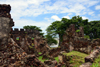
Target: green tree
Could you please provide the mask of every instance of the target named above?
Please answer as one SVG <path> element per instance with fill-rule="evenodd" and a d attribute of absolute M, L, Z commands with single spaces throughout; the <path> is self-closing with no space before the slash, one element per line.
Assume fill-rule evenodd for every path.
<path fill-rule="evenodd" d="M 70 24 L 75 24 L 75 27 L 78 28 L 81 26 L 86 27 L 84 26 L 88 24 L 88 19 L 84 20 L 83 21 L 82 17 L 78 16 L 74 16 L 74 17 L 71 18 L 73 19 L 62 18 L 62 20 L 60 21 L 56 21 L 51 24 L 46 30 L 47 32 L 47 36 L 49 34 L 53 37 L 58 35 L 59 39 L 59 45 L 61 45 L 62 41 L 63 34 L 64 34 L 66 29 L 68 28 Z"/>
<path fill-rule="evenodd" d="M 35 26 L 31 26 L 28 25 L 23 27 L 25 29 L 32 29 L 37 30 L 41 32 L 42 30 L 41 31 L 40 27 Z"/>
<path fill-rule="evenodd" d="M 100 21 L 90 21 L 84 28 L 84 30 L 85 34 L 90 36 L 90 39 L 93 39 L 100 38 L 99 34 L 100 36 Z"/>
<path fill-rule="evenodd" d="M 52 36 L 48 34 L 49 35 L 45 35 L 46 39 L 47 37 L 47 42 L 49 46 L 53 44 L 57 44 L 57 40 L 56 42 L 55 37 L 52 37 Z"/>
<path fill-rule="evenodd" d="M 46 29 L 47 33 L 47 37 L 48 36 L 51 36 L 51 40 L 49 42 L 51 41 L 52 43 L 52 39 L 57 37 L 58 36 L 60 40 L 59 41 L 62 39 L 60 38 L 63 34 L 64 31 L 62 29 L 62 22 L 60 21 L 56 21 L 54 22 Z M 48 37 L 46 38 L 49 39 Z"/>
<path fill-rule="evenodd" d="M 40 27 L 35 26 L 31 26 L 28 25 L 23 27 L 25 29 L 31 29 L 38 30 L 40 33 L 40 35 L 44 36 L 44 33 L 42 33 L 42 29 L 40 29 Z"/>

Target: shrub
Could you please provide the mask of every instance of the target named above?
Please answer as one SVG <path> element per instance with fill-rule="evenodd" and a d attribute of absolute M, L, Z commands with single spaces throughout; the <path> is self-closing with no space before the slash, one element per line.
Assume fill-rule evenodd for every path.
<path fill-rule="evenodd" d="M 76 30 L 76 32 L 80 32 L 80 30 Z"/>
<path fill-rule="evenodd" d="M 86 35 L 83 37 L 89 39 L 91 38 L 87 35 Z"/>

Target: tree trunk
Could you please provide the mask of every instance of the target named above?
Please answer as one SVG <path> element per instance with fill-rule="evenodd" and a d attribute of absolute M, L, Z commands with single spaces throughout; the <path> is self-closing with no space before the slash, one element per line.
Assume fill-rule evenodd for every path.
<path fill-rule="evenodd" d="M 62 37 L 60 33 L 59 35 L 59 46 L 61 46 L 62 42 Z"/>

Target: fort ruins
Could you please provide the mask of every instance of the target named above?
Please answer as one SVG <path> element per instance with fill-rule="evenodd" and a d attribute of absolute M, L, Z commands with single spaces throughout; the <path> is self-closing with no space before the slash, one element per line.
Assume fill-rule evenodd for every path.
<path fill-rule="evenodd" d="M 85 63 L 79 66 L 82 67 L 88 67 L 92 64 L 94 60 L 100 53 L 100 47 L 98 47 L 100 44 L 100 39 L 96 39 L 92 40 L 85 38 L 84 37 L 84 32 L 83 27 L 81 27 L 77 30 L 81 30 L 77 32 L 75 31 L 78 29 L 76 29 L 74 24 L 71 24 L 67 30 L 66 28 L 65 34 L 63 36 L 63 40 L 61 45 L 62 46 L 57 48 L 51 49 L 50 48 L 47 43 L 47 40 L 41 36 L 39 31 L 35 30 L 25 29 L 20 29 L 20 30 L 16 28 L 13 31 L 12 27 L 14 26 L 14 22 L 12 18 L 11 17 L 10 10 L 11 12 L 11 6 L 9 5 L 1 4 L 0 7 L 0 67 L 31 67 L 31 65 L 32 65 L 36 67 L 61 67 L 63 65 L 67 66 L 65 67 L 70 67 L 69 60 L 71 58 L 66 58 L 66 56 L 62 54 L 65 52 L 69 52 L 74 50 L 77 51 L 89 54 L 91 54 L 85 58 L 84 57 Z M 36 58 L 40 56 L 43 56 L 43 58 L 49 58 L 49 60 L 45 60 L 44 63 L 38 60 L 40 59 Z M 57 61 L 55 61 L 54 57 L 57 57 L 58 55 L 60 63 L 57 63 Z M 93 51 L 93 52 L 90 51 L 94 50 Z M 41 54 L 38 53 L 41 52 Z"/>

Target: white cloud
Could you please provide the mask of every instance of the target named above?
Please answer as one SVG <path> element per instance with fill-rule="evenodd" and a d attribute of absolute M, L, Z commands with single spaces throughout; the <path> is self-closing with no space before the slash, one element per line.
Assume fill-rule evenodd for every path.
<path fill-rule="evenodd" d="M 50 1 L 48 0 L 27 0 L 28 3 L 31 4 L 39 5 L 44 2 L 46 1 Z"/>
<path fill-rule="evenodd" d="M 97 15 L 100 17 L 100 14 Z"/>
<path fill-rule="evenodd" d="M 15 18 L 19 18 L 23 16 L 37 16 L 43 13 L 44 11 L 45 13 L 45 10 L 43 6 L 44 5 L 40 5 L 43 4 L 45 2 L 50 1 L 48 0 L 3 0 L 5 1 L 0 1 L 1 4 L 10 4 L 12 9 L 11 12 L 12 17 Z"/>
<path fill-rule="evenodd" d="M 94 14 L 94 12 L 89 12 L 89 16 L 90 15 Z"/>
<path fill-rule="evenodd" d="M 61 20 L 57 15 L 53 15 L 51 18 L 57 21 L 61 21 Z"/>
<path fill-rule="evenodd" d="M 83 20 L 88 19 L 89 22 L 94 20 L 95 19 L 91 19 L 87 17 L 83 16 L 82 17 Z"/>
<path fill-rule="evenodd" d="M 11 4 L 12 8 L 12 9 L 11 13 L 13 18 L 19 18 L 23 16 L 37 16 L 42 14 L 53 13 L 58 13 L 56 14 L 63 13 L 75 13 L 77 15 L 82 15 L 89 14 L 87 13 L 91 11 L 87 11 L 88 7 L 92 6 L 98 3 L 98 1 L 96 0 L 95 1 L 91 0 L 80 0 L 82 1 L 78 0 L 66 0 L 68 1 L 64 0 L 57 0 L 53 3 L 49 0 L 0 0 L 0 3 Z"/>
<path fill-rule="evenodd" d="M 21 27 L 25 24 L 26 25 L 32 25 L 41 26 L 39 27 L 43 28 L 43 30 L 52 23 L 52 21 L 56 20 L 61 21 L 61 20 L 56 14 L 58 14 L 67 13 L 67 17 L 66 14 L 64 17 L 69 19 L 73 14 L 76 15 L 84 15 L 82 16 L 89 15 L 94 16 L 95 12 L 91 9 L 89 8 L 92 6 L 97 5 L 95 4 L 100 3 L 99 0 L 54 0 L 54 2 L 51 1 L 53 0 L 0 0 L 0 3 L 3 4 L 10 4 L 12 8 L 11 7 L 12 11 L 11 9 L 11 15 L 15 22 L 15 27 Z M 47 18 L 43 19 L 46 21 L 36 22 L 38 21 L 29 20 L 21 19 L 21 17 L 28 17 L 26 16 L 30 17 L 34 17 L 44 14 L 51 14 L 49 13 L 54 13 L 55 15 L 54 14 L 51 18 Z M 98 5 L 94 8 L 97 10 L 99 10 L 100 9 L 100 5 Z M 88 19 L 87 17 L 83 17 L 83 19 Z"/>
<path fill-rule="evenodd" d="M 64 18 L 71 19 L 69 18 L 71 17 L 67 16 L 62 17 Z"/>
<path fill-rule="evenodd" d="M 88 1 L 88 7 L 95 5 L 100 1 Z"/>
<path fill-rule="evenodd" d="M 12 28 L 23 28 L 23 26 L 30 25 L 41 27 L 41 28 L 44 32 L 45 30 L 51 23 L 49 20 L 49 22 L 47 21 L 43 22 L 45 21 L 38 22 L 31 20 L 22 19 L 18 19 L 14 21 L 17 21 L 15 22 L 15 26 Z"/>
<path fill-rule="evenodd" d="M 82 18 L 83 20 L 88 19 L 88 18 L 83 16 Z"/>
<path fill-rule="evenodd" d="M 93 11 L 88 12 L 89 15 L 94 16 L 95 15 Z"/>
<path fill-rule="evenodd" d="M 97 10 L 99 10 L 100 9 L 100 5 L 98 5 L 94 8 Z"/>

